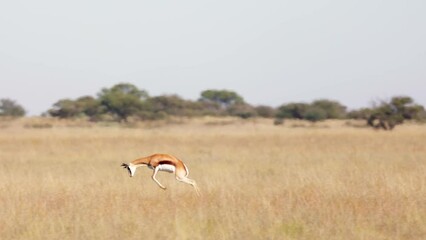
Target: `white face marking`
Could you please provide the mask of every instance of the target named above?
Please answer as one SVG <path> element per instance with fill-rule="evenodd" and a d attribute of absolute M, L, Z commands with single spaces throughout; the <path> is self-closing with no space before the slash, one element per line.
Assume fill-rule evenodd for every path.
<path fill-rule="evenodd" d="M 168 164 L 160 164 L 162 165 L 158 165 L 157 168 L 159 168 L 159 171 L 163 171 L 171 173 L 174 173 L 176 168 L 175 167 L 175 166 Z"/>

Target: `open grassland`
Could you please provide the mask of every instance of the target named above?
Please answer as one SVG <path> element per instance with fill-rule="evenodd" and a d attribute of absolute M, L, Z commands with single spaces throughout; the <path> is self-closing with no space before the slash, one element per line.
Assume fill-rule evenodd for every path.
<path fill-rule="evenodd" d="M 292 127 L 291 123 L 281 126 L 273 126 L 271 122 L 196 121 L 180 124 L 126 128 L 114 126 L 94 126 L 66 127 L 62 125 L 24 125 L 28 123 L 2 123 L 0 130 L 0 239 L 376 239 L 426 239 L 426 126 L 416 125 L 399 126 L 392 132 L 380 132 L 364 128 L 344 127 L 342 122 L 324 124 L 330 127 Z M 129 178 L 127 172 L 120 167 L 120 163 L 157 152 L 165 152 L 174 154 L 184 160 L 190 170 L 190 177 L 196 180 L 203 194 L 197 199 L 193 187 L 177 182 L 171 174 L 159 172 L 158 179 L 169 188 L 162 191 L 150 178 L 152 171 L 146 168 L 139 169 L 135 177 Z"/>

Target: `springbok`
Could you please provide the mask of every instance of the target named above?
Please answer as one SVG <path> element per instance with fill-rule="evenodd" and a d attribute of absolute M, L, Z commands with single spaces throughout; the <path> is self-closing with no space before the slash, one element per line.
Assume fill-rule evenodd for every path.
<path fill-rule="evenodd" d="M 153 154 L 153 155 L 136 159 L 129 163 L 122 163 L 121 166 L 128 170 L 130 177 L 134 176 L 137 168 L 142 166 L 146 166 L 151 169 L 153 169 L 152 179 L 157 183 L 159 187 L 165 190 L 166 188 L 156 179 L 156 175 L 159 171 L 163 171 L 171 173 L 175 173 L 176 179 L 181 182 L 189 184 L 193 186 L 197 194 L 200 195 L 197 185 L 195 181 L 187 177 L 189 175 L 189 171 L 186 165 L 180 160 L 174 156 L 167 154 Z"/>

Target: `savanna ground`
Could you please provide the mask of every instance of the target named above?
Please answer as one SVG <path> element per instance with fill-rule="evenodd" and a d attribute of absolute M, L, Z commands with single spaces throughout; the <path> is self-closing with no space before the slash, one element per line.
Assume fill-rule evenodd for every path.
<path fill-rule="evenodd" d="M 273 126 L 271 121 L 201 120 L 164 125 L 154 124 L 126 127 L 85 124 L 41 123 L 36 120 L 24 119 L 0 124 L 0 239 L 376 239 L 426 239 L 426 125 L 400 125 L 392 132 L 375 131 L 367 128 L 346 127 L 343 122 L 326 122 L 313 127 L 288 122 L 283 126 Z M 119 164 L 157 152 L 171 153 L 183 159 L 190 171 L 189 177 L 196 180 L 203 194 L 198 198 L 191 186 L 177 182 L 171 174 L 159 172 L 158 179 L 169 188 L 164 192 L 150 179 L 152 171 L 141 167 L 132 179 Z"/>

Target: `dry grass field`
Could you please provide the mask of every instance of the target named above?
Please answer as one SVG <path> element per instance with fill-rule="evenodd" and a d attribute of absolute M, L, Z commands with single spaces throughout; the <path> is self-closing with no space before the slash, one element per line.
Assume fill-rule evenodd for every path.
<path fill-rule="evenodd" d="M 159 124 L 126 127 L 85 124 L 41 123 L 24 119 L 0 124 L 0 239 L 328 239 L 426 239 L 426 125 L 400 125 L 392 132 L 375 131 L 370 129 L 349 127 L 340 122 L 326 122 L 313 127 L 287 123 L 283 126 L 273 126 L 271 121 L 207 120 L 196 120 L 165 125 Z M 168 189 L 163 191 L 150 178 L 152 171 L 147 168 L 140 168 L 131 179 L 119 164 L 157 152 L 171 153 L 181 158 L 189 166 L 190 178 L 196 179 L 203 196 L 197 197 L 192 187 L 178 182 L 168 173 L 159 173 L 158 178 Z"/>

